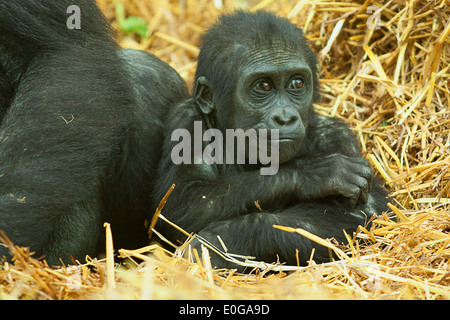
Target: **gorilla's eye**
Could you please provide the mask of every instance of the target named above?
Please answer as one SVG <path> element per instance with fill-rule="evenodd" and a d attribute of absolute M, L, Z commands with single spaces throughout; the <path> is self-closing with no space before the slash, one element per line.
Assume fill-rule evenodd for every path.
<path fill-rule="evenodd" d="M 302 79 L 300 78 L 294 78 L 296 79 L 292 79 L 289 85 L 289 88 L 292 89 L 299 89 L 303 87 L 304 83 Z"/>
<path fill-rule="evenodd" d="M 266 80 L 261 80 L 263 81 L 258 82 L 255 86 L 256 89 L 260 91 L 270 91 L 272 89 L 272 85 L 271 85 L 270 81 Z"/>

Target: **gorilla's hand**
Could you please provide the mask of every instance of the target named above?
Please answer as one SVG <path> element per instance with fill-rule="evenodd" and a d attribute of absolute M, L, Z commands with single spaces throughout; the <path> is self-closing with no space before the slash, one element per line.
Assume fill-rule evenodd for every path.
<path fill-rule="evenodd" d="M 350 157 L 340 154 L 333 154 L 317 159 L 317 161 L 310 162 L 303 167 L 302 173 L 304 180 L 304 185 L 301 189 L 302 196 L 311 199 L 315 199 L 330 196 L 342 196 L 350 200 L 350 204 L 353 208 L 358 203 L 363 203 L 367 202 L 369 192 L 370 192 L 373 180 L 373 174 L 368 162 L 364 159 L 357 157 Z"/>

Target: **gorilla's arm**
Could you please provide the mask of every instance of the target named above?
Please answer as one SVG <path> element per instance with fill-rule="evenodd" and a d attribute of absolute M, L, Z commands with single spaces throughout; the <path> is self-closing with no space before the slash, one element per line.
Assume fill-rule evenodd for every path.
<path fill-rule="evenodd" d="M 232 171 L 225 174 L 220 174 L 216 165 L 197 164 L 183 165 L 172 165 L 167 166 L 160 172 L 159 189 L 155 200 L 161 200 L 164 195 L 162 191 L 167 191 L 173 182 L 175 187 L 164 208 L 164 212 L 167 212 L 169 219 L 173 219 L 179 225 L 189 231 L 198 231 L 213 221 L 229 219 L 247 213 L 256 211 L 255 200 L 268 200 L 277 198 L 290 197 L 298 192 L 298 181 L 294 178 L 296 174 L 295 170 L 285 169 L 279 171 L 276 175 L 268 176 L 261 176 L 259 170 L 245 171 L 240 172 Z M 164 158 L 162 162 L 170 163 L 170 159 Z M 194 215 L 188 212 L 197 212 Z"/>
<path fill-rule="evenodd" d="M 256 258 L 256 261 L 274 262 L 281 261 L 291 265 L 297 265 L 296 257 L 298 254 L 300 265 L 305 265 L 310 258 L 312 249 L 315 249 L 314 256 L 314 262 L 319 263 L 329 261 L 330 253 L 327 248 L 299 235 L 276 229 L 273 225 L 285 226 L 303 229 L 325 239 L 331 235 L 340 242 L 346 241 L 342 229 L 351 232 L 355 225 L 364 225 L 367 221 L 366 217 L 359 215 L 347 214 L 345 219 L 342 218 L 342 213 L 335 207 L 325 213 L 319 211 L 315 203 L 309 204 L 305 203 L 296 205 L 286 209 L 272 212 L 259 212 L 234 218 L 227 221 L 213 222 L 197 233 L 224 252 L 223 243 L 229 252 Z M 214 252 L 210 251 L 212 267 L 218 267 L 237 268 L 234 263 L 225 263 Z M 191 243 L 201 253 L 200 242 L 196 240 Z M 217 236 L 220 236 L 221 243 Z M 239 266 L 238 270 L 243 271 Z"/>
<path fill-rule="evenodd" d="M 354 135 L 345 123 L 339 119 L 317 115 L 313 113 L 310 117 L 311 122 L 304 142 L 298 156 L 288 162 L 286 166 L 297 168 L 302 180 L 303 187 L 300 192 L 300 200 L 322 198 L 328 196 L 341 196 L 350 199 L 350 207 L 354 207 L 357 202 L 365 203 L 372 186 L 373 178 L 373 173 L 368 162 L 362 157 L 358 143 Z"/>
<path fill-rule="evenodd" d="M 160 200 L 173 182 L 176 186 L 164 208 L 170 219 L 190 231 L 197 232 L 213 221 L 230 219 L 258 210 L 254 202 L 258 200 L 262 209 L 268 209 L 274 204 L 279 208 L 293 201 L 315 199 L 330 196 L 343 196 L 351 199 L 349 206 L 354 207 L 358 201 L 365 202 L 372 182 L 372 173 L 366 161 L 360 157 L 356 140 L 346 126 L 338 121 L 322 125 L 322 118 L 314 121 L 306 142 L 298 157 L 281 166 L 275 175 L 261 175 L 258 167 L 250 170 L 234 165 L 226 165 L 186 164 L 174 165 L 170 157 L 174 142 L 166 141 L 166 149 L 163 154 L 159 185 L 166 188 L 160 188 L 155 200 Z M 188 110 L 196 109 L 188 104 L 178 106 L 179 112 L 173 112 L 175 118 L 172 122 L 180 124 L 186 123 L 186 127 L 195 120 L 195 113 Z M 340 144 L 347 140 L 344 149 Z M 198 212 L 193 216 L 187 212 Z"/>
<path fill-rule="evenodd" d="M 209 241 L 217 243 L 217 234 L 221 237 L 231 253 L 255 256 L 258 260 L 273 261 L 279 257 L 280 261 L 296 264 L 295 250 L 298 249 L 302 265 L 310 256 L 312 248 L 316 247 L 315 261 L 329 261 L 327 249 L 320 248 L 300 235 L 289 234 L 273 228 L 274 224 L 303 228 L 324 238 L 332 237 L 344 241 L 342 229 L 353 232 L 374 213 L 384 209 L 386 201 L 384 192 L 377 182 L 372 185 L 372 173 L 366 161 L 362 159 L 355 137 L 341 121 L 319 116 L 313 112 L 313 103 L 318 101 L 319 95 L 316 60 L 300 30 L 287 20 L 266 12 L 252 12 L 238 11 L 221 17 L 216 25 L 206 32 L 199 55 L 193 99 L 196 103 L 186 104 L 181 108 L 175 107 L 167 128 L 169 133 L 178 128 L 192 130 L 194 121 L 204 120 L 208 127 L 222 130 L 244 128 L 278 130 L 280 167 L 276 175 L 261 175 L 259 169 L 246 165 L 229 164 L 177 166 L 170 162 L 171 145 L 166 139 L 160 175 L 158 201 L 173 183 L 177 184 L 162 212 L 167 218 L 190 232 L 197 232 Z M 177 239 L 174 228 L 166 226 L 162 233 L 173 241 Z M 255 200 L 259 200 L 260 212 L 254 204 Z M 224 266 L 218 261 L 212 261 L 217 266 Z M 260 163 L 264 160 L 259 154 Z"/>

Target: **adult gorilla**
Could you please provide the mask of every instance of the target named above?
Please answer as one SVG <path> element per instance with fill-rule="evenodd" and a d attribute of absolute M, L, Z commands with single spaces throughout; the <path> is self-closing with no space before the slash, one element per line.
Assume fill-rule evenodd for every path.
<path fill-rule="evenodd" d="M 50 264 L 70 261 L 70 256 L 81 260 L 86 254 L 95 255 L 101 246 L 103 221 L 111 221 L 116 246 L 132 247 L 145 245 L 148 239 L 143 221 L 150 212 L 153 183 L 160 155 L 161 123 L 167 107 L 186 95 L 187 89 L 178 74 L 165 63 L 146 53 L 132 50 L 120 50 L 111 37 L 110 27 L 93 0 L 16 0 L 0 1 L 0 227 L 17 245 L 28 246 L 39 256 L 44 255 Z M 79 6 L 81 13 L 81 29 L 67 28 L 67 8 L 72 5 Z M 8 255 L 7 248 L 0 246 L 0 256 Z"/>
<path fill-rule="evenodd" d="M 301 31 L 287 20 L 265 12 L 252 13 L 239 11 L 221 17 L 218 23 L 205 33 L 199 57 L 193 96 L 172 109 L 165 128 L 166 134 L 155 200 L 160 199 L 172 183 L 176 185 L 164 208 L 164 214 L 168 219 L 190 232 L 194 231 L 222 249 L 218 234 L 230 253 L 253 256 L 267 262 L 280 261 L 295 265 L 297 249 L 301 264 L 305 264 L 315 247 L 314 261 L 319 262 L 329 261 L 328 250 L 297 234 L 292 234 L 272 228 L 274 224 L 302 228 L 322 237 L 344 241 L 343 228 L 349 232 L 355 231 L 358 225 L 364 225 L 375 212 L 380 213 L 386 209 L 386 193 L 379 183 L 373 181 L 373 174 L 366 160 L 362 158 L 357 141 L 345 124 L 337 119 L 317 115 L 313 109 L 313 103 L 319 99 L 319 89 L 316 71 L 316 59 Z M 257 161 L 252 163 L 248 151 L 246 163 L 240 164 L 218 147 L 221 137 L 228 136 L 228 129 L 257 130 L 274 130 L 280 136 L 270 135 L 267 141 L 279 147 L 279 168 L 275 166 L 274 174 L 261 175 L 264 162 L 259 152 Z M 203 153 L 188 152 L 185 141 L 178 142 L 184 131 L 203 140 Z M 174 228 L 161 221 L 159 228 L 171 241 L 183 240 L 183 235 Z M 236 267 L 214 256 L 212 260 L 215 266 Z M 261 211 L 254 205 L 258 199 Z M 216 140 L 210 143 L 213 135 Z"/>

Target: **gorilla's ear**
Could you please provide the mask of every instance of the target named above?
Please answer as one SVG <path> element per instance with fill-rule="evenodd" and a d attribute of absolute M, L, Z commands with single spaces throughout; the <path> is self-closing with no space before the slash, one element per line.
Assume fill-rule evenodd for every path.
<path fill-rule="evenodd" d="M 197 80 L 195 85 L 194 94 L 195 101 L 202 113 L 206 115 L 210 114 L 214 111 L 215 107 L 213 100 L 213 94 L 210 85 L 208 81 L 204 76 L 200 76 Z"/>

